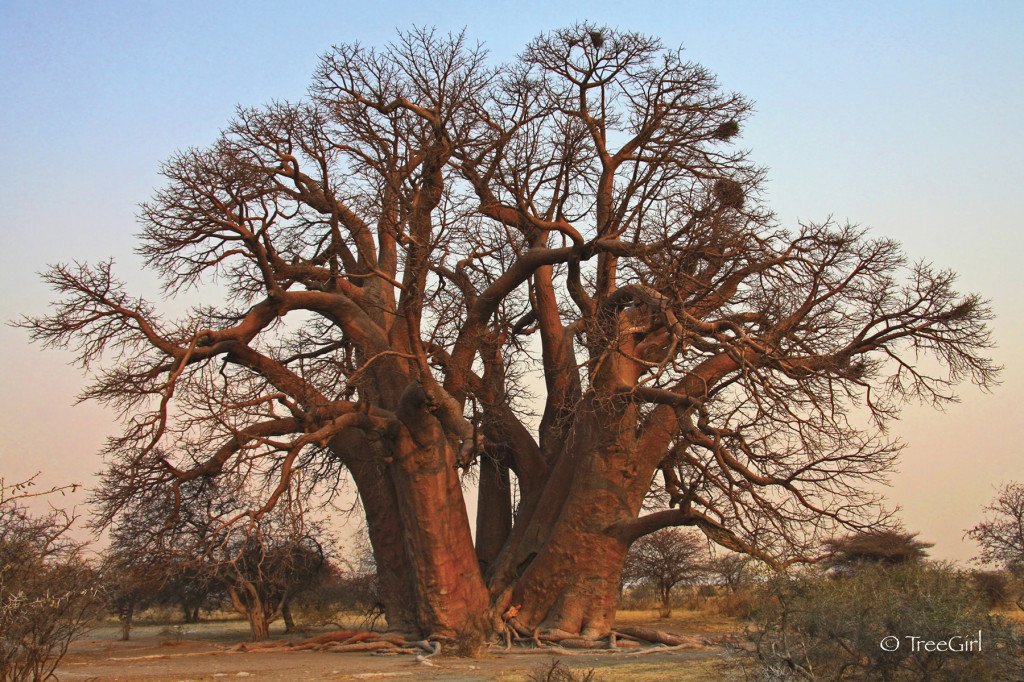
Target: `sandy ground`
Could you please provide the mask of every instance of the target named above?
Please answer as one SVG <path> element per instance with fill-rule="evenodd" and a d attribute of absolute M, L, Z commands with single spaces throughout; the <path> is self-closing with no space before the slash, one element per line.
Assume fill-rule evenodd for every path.
<path fill-rule="evenodd" d="M 134 628 L 131 642 L 118 641 L 120 631 L 111 627 L 96 630 L 74 644 L 56 672 L 61 681 L 149 680 L 163 681 L 251 679 L 256 680 L 456 680 L 468 682 L 495 680 L 506 682 L 524 680 L 550 666 L 554 659 L 575 670 L 595 670 L 595 681 L 655 682 L 664 680 L 697 681 L 729 679 L 729 660 L 734 654 L 724 647 L 645 654 L 580 652 L 575 655 L 542 651 L 530 653 L 522 651 L 485 653 L 477 658 L 434 657 L 424 664 L 414 656 L 327 652 L 231 653 L 224 650 L 248 636 L 243 622 L 207 623 L 176 628 L 145 626 Z M 687 612 L 667 621 L 651 617 L 649 612 L 623 612 L 619 624 L 650 625 L 687 634 L 714 635 L 738 631 L 742 626 L 732 619 Z M 275 629 L 271 637 L 284 636 Z"/>

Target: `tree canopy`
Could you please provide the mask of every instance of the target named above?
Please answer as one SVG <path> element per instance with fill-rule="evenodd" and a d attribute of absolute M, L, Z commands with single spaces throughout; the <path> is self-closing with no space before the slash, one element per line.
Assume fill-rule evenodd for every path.
<path fill-rule="evenodd" d="M 900 448 L 883 429 L 906 399 L 947 402 L 961 380 L 990 386 L 998 371 L 987 358 L 989 307 L 981 296 L 957 292 L 953 273 L 907 259 L 896 242 L 841 223 L 780 226 L 760 198 L 764 173 L 736 143 L 752 103 L 721 88 L 710 71 L 648 36 L 582 24 L 540 35 L 512 62 L 495 66 L 466 36 L 414 28 L 381 48 L 342 44 L 323 56 L 304 100 L 241 108 L 214 144 L 177 153 L 161 167 L 167 183 L 141 209 L 138 251 L 172 297 L 196 289 L 209 301 L 172 320 L 115 276 L 113 263 L 56 265 L 44 275 L 60 297 L 49 314 L 21 322 L 43 344 L 72 349 L 94 380 L 83 396 L 117 408 L 125 429 L 106 446 L 108 473 L 96 497 L 107 521 L 146 498 L 162 497 L 173 505 L 208 482 L 262 491 L 256 503 L 223 510 L 222 522 L 256 521 L 298 485 L 335 491 L 343 478 L 354 482 L 366 515 L 391 628 L 451 635 L 477 615 L 519 612 L 513 624 L 599 636 L 609 627 L 625 550 L 633 540 L 665 526 L 692 525 L 723 546 L 777 563 L 798 558 L 833 528 L 868 529 L 886 516 L 866 487 L 885 476 Z M 476 475 L 479 493 L 475 548 L 463 496 L 462 475 Z"/>
<path fill-rule="evenodd" d="M 828 540 L 825 544 L 831 554 L 825 564 L 838 571 L 848 571 L 860 569 L 870 565 L 893 566 L 906 563 L 920 563 L 928 556 L 927 550 L 934 545 L 917 539 L 918 533 L 911 533 L 895 529 L 877 529 Z"/>

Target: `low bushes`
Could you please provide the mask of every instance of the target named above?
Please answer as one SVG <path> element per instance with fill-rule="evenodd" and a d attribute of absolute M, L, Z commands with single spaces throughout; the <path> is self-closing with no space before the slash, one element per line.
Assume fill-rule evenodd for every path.
<path fill-rule="evenodd" d="M 756 648 L 757 664 L 747 670 L 753 679 L 804 680 L 985 680 L 1018 679 L 1022 672 L 1021 657 L 1024 652 L 1020 631 L 999 618 L 989 615 L 986 600 L 969 576 L 948 567 L 909 563 L 896 566 L 866 566 L 857 572 L 835 575 L 812 573 L 776 577 L 763 586 L 761 597 L 753 613 L 749 636 Z"/>

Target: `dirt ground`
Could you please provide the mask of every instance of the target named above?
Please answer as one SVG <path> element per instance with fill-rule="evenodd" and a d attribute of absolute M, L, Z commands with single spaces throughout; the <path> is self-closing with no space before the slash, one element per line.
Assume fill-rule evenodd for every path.
<path fill-rule="evenodd" d="M 488 652 L 477 658 L 434 657 L 424 662 L 408 654 L 391 655 L 305 651 L 269 653 L 227 653 L 226 648 L 248 638 L 245 623 L 231 621 L 172 627 L 150 625 L 133 628 L 132 641 L 119 642 L 119 630 L 113 627 L 99 628 L 74 644 L 56 672 L 61 681 L 149 680 L 154 681 L 219 681 L 238 678 L 258 680 L 455 680 L 469 682 L 496 680 L 503 682 L 526 680 L 550 666 L 555 659 L 573 670 L 595 670 L 595 681 L 659 682 L 666 680 L 691 682 L 730 679 L 730 660 L 735 654 L 724 646 L 659 653 L 526 651 Z M 674 632 L 706 636 L 717 636 L 741 630 L 743 625 L 734 619 L 693 612 L 680 612 L 673 619 L 661 620 L 652 612 L 623 612 L 618 616 L 619 625 L 647 625 Z M 272 638 L 284 635 L 274 628 Z"/>

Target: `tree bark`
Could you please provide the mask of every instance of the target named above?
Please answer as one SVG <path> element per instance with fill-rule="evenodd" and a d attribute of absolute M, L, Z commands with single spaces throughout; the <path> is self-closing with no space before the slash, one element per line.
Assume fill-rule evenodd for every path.
<path fill-rule="evenodd" d="M 263 614 L 261 609 L 255 608 L 248 611 L 245 615 L 250 625 L 251 639 L 253 642 L 263 641 L 270 638 L 269 628 L 270 624 Z"/>
<path fill-rule="evenodd" d="M 489 456 L 485 455 L 480 458 L 479 464 L 480 468 L 478 490 L 478 500 L 476 520 L 476 554 L 482 571 L 486 572 L 495 561 L 512 531 L 512 507 L 510 475 L 508 467 Z"/>
<path fill-rule="evenodd" d="M 401 431 L 392 442 L 393 462 L 391 466 L 405 533 L 406 549 L 413 571 L 418 619 L 421 632 L 430 635 L 453 636 L 488 613 L 489 600 L 474 548 L 457 465 L 457 443 L 449 440 L 439 421 L 433 417 L 423 387 L 412 383 L 403 395 L 399 415 L 402 422 Z"/>
<path fill-rule="evenodd" d="M 594 399 L 593 394 L 584 400 L 572 437 L 567 441 L 572 449 L 563 453 L 529 525 L 545 525 L 555 518 L 549 529 L 535 527 L 525 533 L 522 544 L 502 557 L 504 575 L 495 575 L 491 589 L 502 611 L 510 606 L 521 607 L 517 620 L 527 628 L 579 633 L 586 638 L 603 637 L 611 630 L 618 601 L 621 572 L 631 539 L 618 532 L 616 524 L 637 518 L 660 456 L 646 449 L 659 443 L 644 442 L 637 428 L 639 416 L 636 406 L 625 398 Z M 556 479 L 565 464 L 564 473 L 570 480 L 568 486 Z"/>
<path fill-rule="evenodd" d="M 412 569 L 405 543 L 397 540 L 405 535 L 397 497 L 391 472 L 376 456 L 346 456 L 347 465 L 359 492 L 365 515 L 369 537 L 373 551 L 388 631 L 410 634 L 420 634 L 415 607 L 416 599 Z M 372 453 L 375 447 L 360 433 L 354 433 L 344 448 L 349 452 L 361 447 L 363 453 Z"/>
<path fill-rule="evenodd" d="M 235 610 L 245 616 L 250 625 L 251 641 L 262 641 L 269 638 L 269 627 L 278 614 L 268 612 L 267 606 L 260 598 L 254 587 L 250 584 L 243 584 L 229 588 L 229 593 Z"/>

